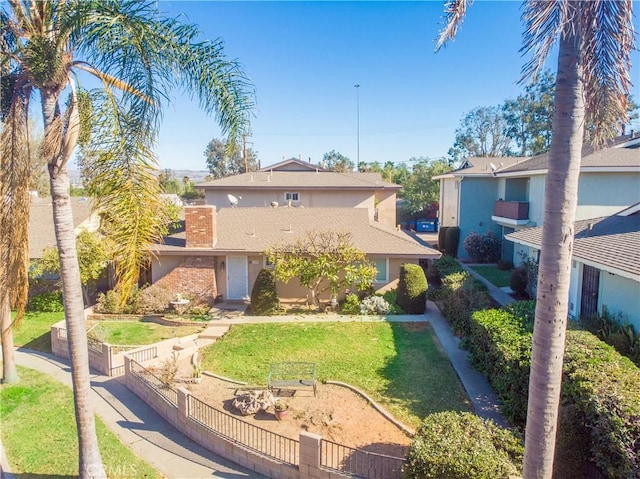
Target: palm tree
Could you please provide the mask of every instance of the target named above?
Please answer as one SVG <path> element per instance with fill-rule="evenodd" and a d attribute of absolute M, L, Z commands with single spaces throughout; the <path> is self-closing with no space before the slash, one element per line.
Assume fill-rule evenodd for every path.
<path fill-rule="evenodd" d="M 70 348 L 74 396 L 79 443 L 79 472 L 81 478 L 105 476 L 95 431 L 94 416 L 89 398 L 90 386 L 82 294 L 71 209 L 67 163 L 78 143 L 84 144 L 84 159 L 91 162 L 93 191 L 99 196 L 97 206 L 106 216 L 106 228 L 118 245 L 116 260 L 120 291 L 125 298 L 136 283 L 140 264 L 145 260 L 144 247 L 161 234 L 161 219 L 154 213 L 159 209 L 157 169 L 152 150 L 157 134 L 163 105 L 173 87 L 181 86 L 198 98 L 203 109 L 213 114 L 234 145 L 245 130 L 253 104 L 253 90 L 238 64 L 225 58 L 222 41 L 198 41 L 198 28 L 159 15 L 154 1 L 112 0 L 9 0 L 9 10 L 0 16 L 0 44 L 3 67 L 12 73 L 14 98 L 39 99 L 43 111 L 44 138 L 42 152 L 48 163 L 56 238 L 60 259 L 65 311 Z M 97 78 L 103 87 L 88 92 L 80 88 L 79 81 L 84 73 Z M 6 123 L 7 139 L 17 143 L 19 130 Z"/>
<path fill-rule="evenodd" d="M 629 76 L 631 51 L 635 48 L 632 20 L 632 0 L 607 1 L 529 0 L 524 3 L 522 18 L 525 24 L 523 52 L 532 54 L 532 59 L 525 65 L 523 78 L 535 78 L 556 41 L 559 47 L 552 134 L 549 152 L 549 164 L 545 188 L 545 211 L 537 293 L 525 444 L 524 479 L 552 477 L 567 316 L 572 247 L 579 171 L 586 124 L 594 125 L 589 137 L 596 148 L 614 135 L 621 119 L 626 118 L 626 106 L 630 84 Z M 469 1 L 455 0 L 446 4 L 447 23 L 439 38 L 438 47 L 454 36 L 464 16 Z"/>

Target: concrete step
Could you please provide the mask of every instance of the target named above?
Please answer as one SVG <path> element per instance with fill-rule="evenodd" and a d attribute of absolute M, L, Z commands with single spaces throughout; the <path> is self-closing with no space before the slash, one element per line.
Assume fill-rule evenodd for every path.
<path fill-rule="evenodd" d="M 209 326 L 202 332 L 198 336 L 199 339 L 217 339 L 223 336 L 228 332 L 229 328 L 228 326 Z"/>

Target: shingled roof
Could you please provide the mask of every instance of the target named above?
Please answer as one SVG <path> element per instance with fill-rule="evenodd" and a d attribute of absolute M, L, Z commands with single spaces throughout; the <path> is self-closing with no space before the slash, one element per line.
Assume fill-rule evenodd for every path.
<path fill-rule="evenodd" d="M 640 138 L 635 138 L 625 143 L 619 143 L 623 140 L 618 140 L 617 146 L 612 146 L 595 151 L 590 147 L 586 145 L 583 149 L 583 155 L 581 161 L 581 171 L 587 171 L 595 169 L 599 171 L 604 168 L 610 171 L 640 171 Z M 534 172 L 545 173 L 548 168 L 549 160 L 549 155 L 546 153 L 528 159 L 517 164 L 504 169 L 498 173 L 498 176 L 511 176 L 515 173 L 529 173 Z"/>
<path fill-rule="evenodd" d="M 361 208 L 221 208 L 216 215 L 217 242 L 214 248 L 206 250 L 224 254 L 258 254 L 277 244 L 288 244 L 305 235 L 307 231 L 343 231 L 351 233 L 353 245 L 368 255 L 381 255 L 387 257 L 426 258 L 437 258 L 442 255 L 437 251 L 421 245 L 403 233 L 369 220 L 367 209 Z M 181 254 L 194 249 L 186 249 L 184 231 L 165 238 L 165 244 L 155 246 L 158 252 Z"/>
<path fill-rule="evenodd" d="M 46 197 L 42 198 L 33 198 L 30 206 L 29 227 L 29 252 L 30 258 L 41 258 L 44 248 L 55 246 L 56 242 L 53 218 L 53 207 L 51 202 L 51 198 Z M 91 198 L 71 197 L 74 228 L 77 228 L 91 217 L 94 203 Z"/>
<path fill-rule="evenodd" d="M 472 157 L 464 160 L 460 167 L 447 173 L 433 177 L 433 179 L 451 178 L 465 176 L 492 176 L 512 166 L 526 161 L 525 157 Z"/>
<path fill-rule="evenodd" d="M 599 268 L 640 282 L 640 212 L 626 216 L 613 216 L 579 221 L 575 222 L 575 230 L 573 250 L 573 258 Z M 542 226 L 518 231 L 505 235 L 506 239 L 529 246 L 540 248 L 542 241 Z"/>
<path fill-rule="evenodd" d="M 288 188 L 296 188 L 310 190 L 316 189 L 329 190 L 382 190 L 399 190 L 402 186 L 384 181 L 379 173 L 340 173 L 329 171 L 319 171 L 259 171 L 230 176 L 198 184 L 195 188 L 206 189 L 236 190 L 241 189 L 270 190 Z"/>

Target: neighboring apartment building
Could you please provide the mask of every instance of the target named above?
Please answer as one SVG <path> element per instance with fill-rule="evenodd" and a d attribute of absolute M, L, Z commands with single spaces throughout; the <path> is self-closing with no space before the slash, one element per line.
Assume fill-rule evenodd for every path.
<path fill-rule="evenodd" d="M 640 332 L 640 202 L 614 215 L 599 218 L 576 221 L 573 248 L 569 300 L 569 316 L 575 319 L 601 312 L 605 308 L 616 316 L 620 312 L 634 327 L 636 332 Z M 531 257 L 537 257 L 542 243 L 542 227 L 524 229 L 508 234 L 506 239 L 515 243 Z"/>
<path fill-rule="evenodd" d="M 482 233 L 490 230 L 502 237 L 515 231 L 542 225 L 543 217 L 545 184 L 549 156 L 545 154 L 530 158 L 469 158 L 457 170 L 433 178 L 440 180 L 440 226 L 460 226 L 460 243 L 457 256 L 463 260 L 469 258 L 463 247 L 463 240 L 471 230 Z M 585 149 L 581 164 L 578 192 L 577 220 L 611 215 L 640 201 L 640 136 L 629 136 L 617 139 L 613 146 L 597 151 Z M 503 241 L 502 259 L 519 262 L 518 250 L 510 241 Z"/>
<path fill-rule="evenodd" d="M 215 206 L 220 210 L 231 206 L 250 207 L 287 206 L 309 208 L 366 208 L 370 219 L 391 227 L 396 227 L 396 196 L 401 186 L 393 183 L 385 182 L 379 173 L 337 173 L 297 159 L 289 159 L 257 171 L 221 178 L 196 185 L 196 188 L 203 190 L 205 194 L 206 204 Z"/>
<path fill-rule="evenodd" d="M 501 231 L 499 226 L 492 220 L 492 215 L 494 204 L 499 196 L 499 183 L 495 175 L 509 167 L 525 161 L 525 158 L 507 157 L 497 158 L 473 157 L 465 160 L 457 169 L 450 172 L 433 178 L 440 181 L 439 222 L 439 227 L 454 226 L 460 227 L 460 241 L 457 254 L 458 258 L 467 259 L 468 257 L 462 245 L 463 240 L 472 230 L 480 234 L 490 230 L 500 236 Z"/>
<path fill-rule="evenodd" d="M 416 242 L 404 233 L 371 220 L 365 208 L 297 208 L 264 206 L 249 208 L 218 208 L 210 205 L 185 207 L 185 230 L 165 238 L 164 244 L 156 245 L 150 273 L 154 287 L 163 288 L 173 293 L 190 294 L 208 302 L 219 296 L 231 300 L 247 300 L 259 271 L 267 266 L 263 252 L 276 244 L 290 244 L 312 230 L 350 232 L 353 245 L 364 252 L 379 271 L 374 286 L 375 291 L 383 291 L 396 285 L 402 263 L 417 263 L 422 259 L 438 259 L 440 253 Z M 293 302 L 307 300 L 308 291 L 295 280 L 287 284 L 277 284 L 280 300 Z"/>

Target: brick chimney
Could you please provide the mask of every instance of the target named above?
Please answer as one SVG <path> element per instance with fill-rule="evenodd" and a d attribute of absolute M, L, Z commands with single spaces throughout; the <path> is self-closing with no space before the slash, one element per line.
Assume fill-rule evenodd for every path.
<path fill-rule="evenodd" d="M 216 227 L 216 207 L 212 205 L 198 205 L 194 206 L 185 206 L 185 216 L 186 248 L 213 248 L 217 242 Z"/>

